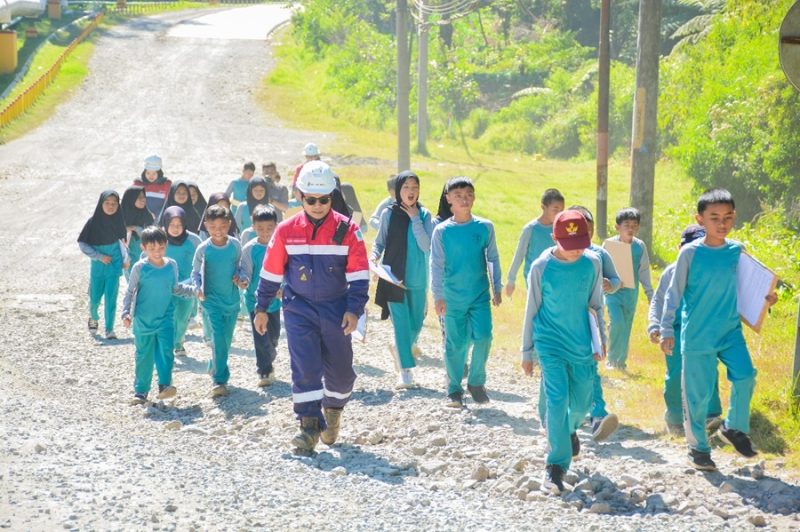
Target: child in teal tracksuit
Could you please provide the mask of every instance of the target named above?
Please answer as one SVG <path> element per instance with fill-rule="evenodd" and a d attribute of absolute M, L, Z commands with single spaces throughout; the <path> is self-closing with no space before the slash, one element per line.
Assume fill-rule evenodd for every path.
<path fill-rule="evenodd" d="M 171 398 L 177 393 L 172 383 L 174 328 L 174 311 L 173 296 L 193 297 L 192 286 L 179 283 L 178 267 L 175 261 L 165 256 L 167 247 L 167 234 L 161 227 L 149 226 L 141 232 L 141 248 L 146 256 L 140 260 L 132 267 L 128 286 L 123 304 L 122 319 L 126 328 L 132 325 L 136 350 L 134 392 L 133 404 L 144 404 L 150 389 L 154 362 L 158 375 L 159 399 Z"/>
<path fill-rule="evenodd" d="M 731 389 L 728 414 L 720 430 L 721 439 L 731 443 L 742 456 L 751 457 L 757 455 L 749 438 L 750 404 L 755 384 L 756 372 L 746 345 L 737 308 L 737 269 L 744 247 L 741 243 L 725 238 L 733 227 L 736 215 L 734 199 L 726 189 L 712 189 L 702 194 L 698 202 L 696 220 L 706 231 L 705 237 L 680 249 L 672 280 L 666 295 L 660 327 L 662 350 L 669 355 L 675 348 L 675 319 L 680 311 L 680 348 L 683 358 L 683 387 L 686 435 L 690 450 L 689 456 L 693 467 L 702 470 L 715 470 L 717 465 L 712 461 L 705 426 L 717 378 L 717 360 L 721 361 L 726 367 Z M 766 298 L 773 305 L 778 297 L 773 293 Z"/>
<path fill-rule="evenodd" d="M 276 349 L 280 338 L 281 320 L 280 312 L 282 299 L 280 293 L 273 299 L 267 309 L 268 320 L 266 333 L 262 335 L 258 332 L 253 324 L 257 302 L 256 291 L 258 287 L 258 282 L 250 282 L 245 292 L 245 304 L 250 317 L 256 357 L 257 372 L 259 376 L 258 387 L 264 387 L 269 386 L 275 382 L 274 368 L 274 361 L 277 355 Z M 242 251 L 242 263 L 245 274 L 251 279 L 259 279 L 269 243 L 277 226 L 278 211 L 270 205 L 257 205 L 253 211 L 252 220 L 252 229 L 256 234 L 256 238 L 246 243 Z"/>
<path fill-rule="evenodd" d="M 404 289 L 382 279 L 378 280 L 375 301 L 382 309 L 382 320 L 391 316 L 395 337 L 394 355 L 395 365 L 399 372 L 397 389 L 416 388 L 412 372 L 416 364 L 413 351 L 422 328 L 426 312 L 430 239 L 433 229 L 431 213 L 418 203 L 420 188 L 419 177 L 409 170 L 398 175 L 395 180 L 395 202 L 382 213 L 378 229 L 379 233 L 373 245 L 370 260 L 376 263 L 383 257 L 382 265 L 389 266 L 396 277 L 404 283 Z"/>
<path fill-rule="evenodd" d="M 129 257 L 138 257 L 141 253 L 141 246 L 140 235 L 144 228 L 154 224 L 154 217 L 147 208 L 145 187 L 134 185 L 125 190 L 122 197 L 120 206 L 127 231 L 127 247 Z M 130 267 L 135 260 L 131 260 L 124 273 L 127 277 L 130 272 Z"/>
<path fill-rule="evenodd" d="M 643 287 L 649 304 L 653 295 L 653 290 L 650 274 L 650 264 L 646 244 L 635 236 L 639 230 L 641 216 L 638 210 L 634 208 L 627 208 L 619 211 L 616 216 L 616 228 L 619 235 L 612 239 L 631 244 L 634 276 L 634 287 L 628 287 L 624 286 L 615 292 L 606 295 L 605 302 L 608 309 L 609 321 L 609 342 L 607 367 L 625 370 L 629 348 L 629 341 L 639 294 L 639 283 Z"/>
<path fill-rule="evenodd" d="M 474 184 L 467 177 L 456 177 L 447 182 L 447 197 L 453 216 L 437 225 L 433 232 L 431 248 L 431 271 L 432 289 L 437 315 L 444 316 L 446 341 L 445 362 L 448 379 L 448 406 L 458 408 L 464 407 L 462 382 L 469 348 L 472 344 L 472 353 L 467 376 L 468 390 L 476 403 L 486 403 L 490 400 L 485 390 L 486 374 L 485 367 L 490 351 L 492 336 L 492 318 L 490 304 L 490 281 L 493 289 L 492 303 L 496 306 L 502 303 L 502 277 L 493 224 L 489 221 L 472 215 L 472 208 L 475 199 Z"/>
<path fill-rule="evenodd" d="M 192 279 L 198 298 L 201 302 L 204 318 L 208 321 L 212 354 L 208 368 L 213 384 L 211 392 L 212 397 L 227 395 L 227 385 L 230 375 L 227 360 L 240 307 L 239 289 L 247 288 L 249 281 L 241 266 L 242 249 L 238 240 L 228 236 L 232 221 L 230 210 L 220 205 L 214 205 L 207 208 L 205 215 L 205 227 L 210 237 L 197 248 L 193 261 Z"/>
<path fill-rule="evenodd" d="M 180 282 L 190 283 L 194 256 L 197 249 L 201 243 L 200 238 L 195 234 L 187 230 L 187 216 L 185 210 L 178 206 L 171 206 L 163 211 L 161 218 L 162 228 L 166 231 L 167 239 L 166 256 L 175 261 L 177 265 Z M 174 306 L 174 355 L 179 356 L 186 356 L 187 352 L 184 345 L 185 335 L 189 321 L 196 308 L 196 298 L 189 299 L 175 296 L 173 300 Z"/>
<path fill-rule="evenodd" d="M 247 193 L 249 182 L 253 177 L 255 172 L 255 164 L 252 162 L 246 162 L 243 167 L 241 177 L 230 182 L 225 192 L 229 199 L 231 204 L 230 208 L 234 219 L 239 205 L 247 201 Z"/>
<path fill-rule="evenodd" d="M 506 296 L 511 297 L 514 291 L 517 276 L 520 266 L 523 265 L 523 277 L 526 281 L 533 261 L 541 255 L 544 250 L 553 246 L 552 233 L 553 220 L 558 213 L 564 210 L 565 202 L 563 195 L 556 189 L 546 189 L 541 198 L 541 215 L 524 226 L 508 273 L 506 288 Z"/>
<path fill-rule="evenodd" d="M 270 205 L 269 189 L 269 185 L 265 178 L 257 176 L 249 180 L 246 195 L 246 201 L 240 204 L 236 212 L 234 219 L 241 233 L 251 227 L 253 212 L 258 205 Z M 246 241 L 242 240 L 243 244 Z"/>
<path fill-rule="evenodd" d="M 102 193 L 96 205 L 93 216 L 86 222 L 78 238 L 79 249 L 91 259 L 89 287 L 89 304 L 90 316 L 88 320 L 88 330 L 94 334 L 98 328 L 100 301 L 105 300 L 105 339 L 116 339 L 114 324 L 119 286 L 119 279 L 124 269 L 128 269 L 129 261 L 126 241 L 126 227 L 120 207 L 120 197 L 115 191 L 107 190 Z"/>
<path fill-rule="evenodd" d="M 576 210 L 567 210 L 559 214 L 554 222 L 554 238 L 557 245 L 534 261 L 529 276 L 527 305 L 523 326 L 522 351 L 522 368 L 528 376 L 532 374 L 534 357 L 538 356 L 544 382 L 547 407 L 547 437 L 549 445 L 542 490 L 560 493 L 564 490 L 563 477 L 580 448 L 576 431 L 591 408 L 596 362 L 603 357 L 605 345 L 602 300 L 602 261 L 596 254 L 586 251 L 591 242 L 586 219 Z M 590 311 L 596 316 L 601 345 L 593 346 Z"/>

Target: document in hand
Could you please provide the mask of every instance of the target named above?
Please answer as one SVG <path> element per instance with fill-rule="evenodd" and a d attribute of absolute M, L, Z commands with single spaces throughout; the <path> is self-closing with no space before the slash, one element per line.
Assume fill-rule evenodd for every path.
<path fill-rule="evenodd" d="M 616 240 L 609 239 L 604 241 L 603 247 L 609 254 L 619 277 L 622 282 L 622 286 L 626 288 L 633 288 L 635 285 L 635 274 L 633 266 L 632 246 L 630 244 Z"/>
<path fill-rule="evenodd" d="M 367 311 L 365 310 L 363 314 L 359 317 L 356 330 L 351 333 L 352 337 L 356 340 L 362 342 L 366 342 L 367 326 Z"/>
<path fill-rule="evenodd" d="M 769 305 L 765 298 L 775 290 L 778 280 L 777 275 L 761 263 L 748 254 L 743 252 L 740 256 L 737 272 L 737 310 L 745 324 L 759 333 Z"/>
<path fill-rule="evenodd" d="M 390 266 L 382 264 L 376 264 L 370 261 L 370 270 L 378 276 L 379 278 L 402 288 L 405 288 L 402 281 L 399 280 L 392 272 Z"/>
<path fill-rule="evenodd" d="M 589 321 L 591 332 L 593 354 L 597 355 L 601 355 L 603 354 L 601 337 L 598 323 L 597 316 L 594 310 L 590 309 L 589 312 Z"/>

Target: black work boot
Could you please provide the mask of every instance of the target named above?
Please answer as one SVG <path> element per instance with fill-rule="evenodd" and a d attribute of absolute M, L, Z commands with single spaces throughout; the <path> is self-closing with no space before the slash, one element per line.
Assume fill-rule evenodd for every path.
<path fill-rule="evenodd" d="M 313 452 L 315 447 L 319 440 L 320 435 L 319 420 L 317 417 L 301 417 L 300 430 L 296 436 L 291 441 L 298 452 L 305 454 L 309 454 Z"/>

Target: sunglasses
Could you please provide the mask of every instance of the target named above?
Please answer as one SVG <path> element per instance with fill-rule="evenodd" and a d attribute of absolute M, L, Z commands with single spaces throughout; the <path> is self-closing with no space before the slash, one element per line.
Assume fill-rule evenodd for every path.
<path fill-rule="evenodd" d="M 312 197 L 304 196 L 303 199 L 305 203 L 311 206 L 315 205 L 318 201 L 322 205 L 327 205 L 331 200 L 331 196 L 316 197 Z"/>

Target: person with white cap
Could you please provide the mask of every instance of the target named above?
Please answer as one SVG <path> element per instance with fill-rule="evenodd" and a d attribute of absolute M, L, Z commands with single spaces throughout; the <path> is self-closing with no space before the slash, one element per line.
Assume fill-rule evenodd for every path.
<path fill-rule="evenodd" d="M 158 216 L 161 212 L 172 185 L 171 181 L 165 177 L 162 167 L 162 159 L 156 155 L 151 155 L 146 158 L 144 162 L 144 168 L 139 179 L 134 180 L 134 186 L 143 186 L 145 190 L 147 208 L 154 216 Z"/>
<path fill-rule="evenodd" d="M 283 289 L 284 322 L 291 362 L 294 411 L 300 423 L 300 431 L 291 442 L 299 454 L 311 454 L 320 438 L 326 445 L 333 445 L 338 437 L 342 410 L 350 398 L 356 377 L 353 367 L 353 353 L 350 334 L 355 330 L 369 297 L 369 266 L 363 237 L 357 225 L 332 209 L 332 194 L 336 185 L 335 176 L 328 165 L 320 161 L 310 161 L 303 167 L 297 182 L 303 203 L 303 211 L 283 221 L 276 230 L 270 243 L 260 275 L 253 327 L 261 334 L 266 333 L 268 321 L 267 309 L 279 290 Z"/>
<path fill-rule="evenodd" d="M 308 143 L 304 146 L 303 153 L 305 161 L 295 167 L 292 183 L 292 190 L 293 194 L 298 201 L 302 201 L 300 191 L 297 189 L 296 184 L 304 165 L 311 161 L 319 161 L 321 157 L 319 147 L 314 143 Z"/>

